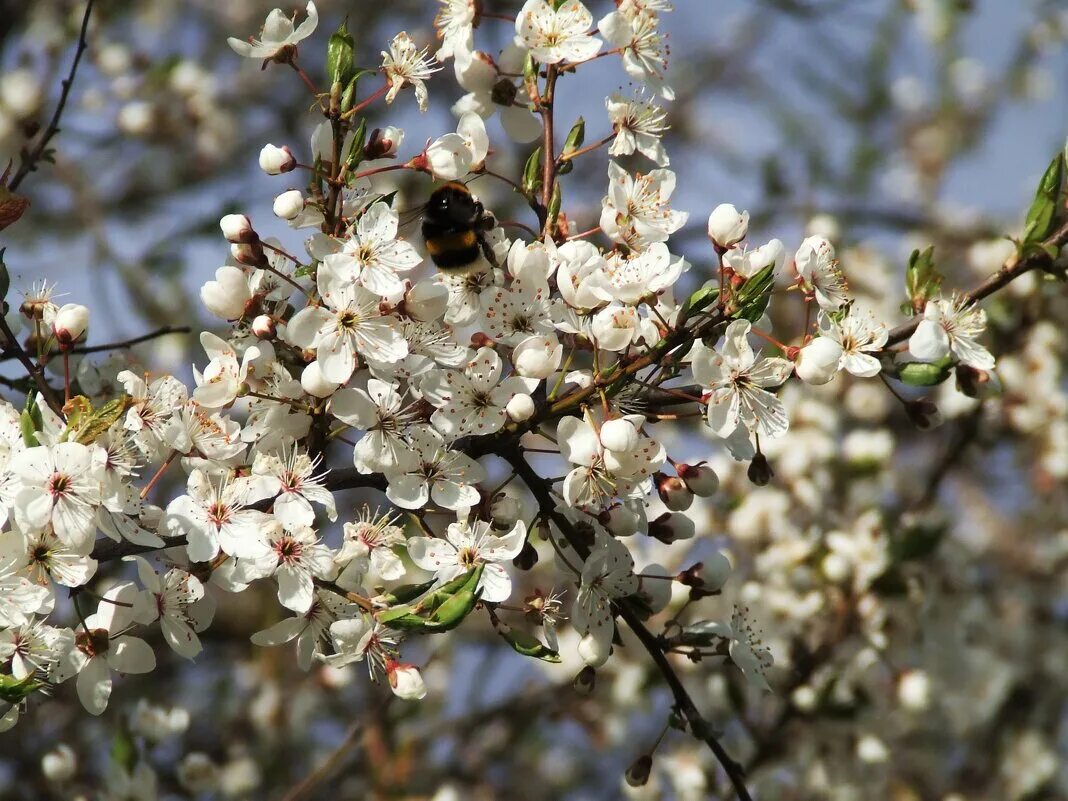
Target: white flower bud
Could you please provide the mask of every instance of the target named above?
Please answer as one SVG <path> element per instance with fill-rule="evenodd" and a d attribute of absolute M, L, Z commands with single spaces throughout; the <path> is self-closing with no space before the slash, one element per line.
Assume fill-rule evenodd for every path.
<path fill-rule="evenodd" d="M 618 418 L 604 422 L 600 429 L 600 442 L 606 449 L 620 453 L 629 453 L 636 449 L 639 443 L 639 435 L 632 422 L 624 418 Z"/>
<path fill-rule="evenodd" d="M 678 475 L 685 483 L 689 490 L 699 497 L 707 498 L 715 494 L 719 486 L 719 478 L 712 468 L 703 463 L 693 465 L 678 463 L 675 467 Z"/>
<path fill-rule="evenodd" d="M 229 214 L 222 217 L 220 221 L 220 227 L 227 241 L 234 243 L 252 243 L 258 241 L 258 236 L 252 226 L 250 219 L 245 214 Z"/>
<path fill-rule="evenodd" d="M 266 261 L 262 246 L 258 243 L 231 243 L 231 254 L 234 260 L 241 264 L 252 267 L 257 267 L 265 263 Z"/>
<path fill-rule="evenodd" d="M 907 671 L 900 677 L 897 690 L 898 699 L 902 706 L 912 712 L 921 712 L 927 709 L 930 703 L 930 680 L 927 673 L 919 669 Z"/>
<path fill-rule="evenodd" d="M 672 598 L 674 573 L 659 564 L 650 564 L 641 571 L 638 594 L 648 605 L 654 614 L 659 612 L 668 606 Z"/>
<path fill-rule="evenodd" d="M 56 313 L 52 323 L 52 330 L 61 349 L 66 349 L 72 346 L 86 331 L 89 320 L 89 311 L 87 307 L 77 304 L 64 304 Z"/>
<path fill-rule="evenodd" d="M 648 531 L 649 535 L 667 544 L 680 540 L 692 539 L 695 534 L 696 529 L 694 520 L 688 516 L 671 512 L 667 512 L 649 523 Z"/>
<path fill-rule="evenodd" d="M 732 204 L 720 204 L 711 213 L 708 220 L 708 235 L 716 245 L 723 249 L 730 248 L 746 237 L 748 231 L 749 215 L 747 211 L 738 211 Z"/>
<path fill-rule="evenodd" d="M 634 535 L 637 531 L 642 522 L 639 515 L 629 506 L 618 504 L 601 512 L 599 516 L 599 521 L 614 537 L 625 537 Z"/>
<path fill-rule="evenodd" d="M 415 700 L 422 699 L 427 693 L 427 689 L 418 669 L 414 665 L 389 662 L 386 667 L 389 683 L 395 695 L 406 700 Z"/>
<path fill-rule="evenodd" d="M 185 756 L 177 767 L 177 777 L 180 784 L 191 793 L 195 795 L 210 792 L 217 787 L 219 779 L 219 769 L 207 755 L 201 752 L 192 752 Z"/>
<path fill-rule="evenodd" d="M 216 270 L 215 280 L 206 282 L 201 288 L 200 297 L 205 306 L 213 315 L 226 320 L 233 320 L 242 317 L 252 296 L 245 274 L 240 268 L 232 265 L 226 265 Z"/>
<path fill-rule="evenodd" d="M 832 552 L 826 554 L 820 564 L 821 569 L 825 577 L 830 581 L 836 583 L 841 583 L 848 579 L 851 574 L 851 566 L 848 560 L 838 553 Z"/>
<path fill-rule="evenodd" d="M 388 126 L 381 129 L 375 129 L 371 134 L 365 147 L 365 155 L 369 159 L 389 158 L 395 156 L 404 138 L 404 130 L 394 126 Z"/>
<path fill-rule="evenodd" d="M 300 382 L 303 389 L 308 394 L 318 398 L 325 398 L 331 396 L 341 385 L 326 380 L 323 376 L 318 361 L 313 361 L 306 366 L 301 375 Z"/>
<path fill-rule="evenodd" d="M 292 220 L 296 218 L 304 209 L 304 199 L 300 190 L 294 189 L 282 193 L 275 198 L 272 208 L 275 215 L 281 219 Z"/>
<path fill-rule="evenodd" d="M 512 528 L 521 515 L 522 511 L 521 503 L 517 497 L 507 492 L 499 492 L 493 499 L 490 506 L 490 513 L 494 528 L 499 530 Z"/>
<path fill-rule="evenodd" d="M 26 68 L 10 69 L 0 76 L 0 105 L 16 118 L 23 119 L 31 116 L 38 108 L 43 97 L 38 80 L 32 70 Z"/>
<path fill-rule="evenodd" d="M 869 764 L 882 763 L 887 761 L 890 755 L 889 751 L 883 741 L 874 735 L 868 734 L 859 739 L 856 746 L 856 754 L 861 761 Z"/>
<path fill-rule="evenodd" d="M 58 744 L 55 749 L 42 756 L 41 765 L 42 772 L 47 780 L 57 783 L 64 783 L 73 778 L 77 769 L 77 759 L 73 750 L 67 744 Z"/>
<path fill-rule="evenodd" d="M 832 380 L 838 372 L 843 352 L 841 345 L 827 337 L 818 337 L 800 350 L 795 363 L 795 371 L 801 380 L 813 385 L 823 385 Z"/>
<path fill-rule="evenodd" d="M 447 309 L 449 294 L 448 288 L 444 285 L 435 281 L 424 280 L 416 283 L 407 292 L 404 299 L 404 307 L 407 314 L 418 322 L 431 322 L 442 319 Z"/>
<path fill-rule="evenodd" d="M 517 345 L 512 354 L 512 360 L 516 373 L 521 377 L 543 380 L 552 375 L 561 365 L 563 353 L 563 345 L 553 336 L 533 336 L 525 339 Z"/>
<path fill-rule="evenodd" d="M 512 397 L 508 402 L 505 409 L 509 418 L 517 422 L 523 422 L 529 419 L 534 415 L 536 408 L 533 400 L 530 395 L 521 393 Z"/>
<path fill-rule="evenodd" d="M 266 174 L 275 175 L 291 171 L 296 167 L 296 160 L 289 148 L 285 146 L 280 148 L 268 143 L 262 149 L 259 155 L 259 166 Z"/>
<path fill-rule="evenodd" d="M 578 645 L 578 651 L 580 656 L 585 663 L 591 667 L 596 668 L 602 666 L 609 658 L 611 651 L 611 642 L 602 645 L 593 634 L 587 634 L 580 641 Z"/>
<path fill-rule="evenodd" d="M 121 131 L 136 136 L 143 136 L 151 131 L 155 117 L 155 110 L 152 104 L 146 101 L 132 101 L 124 105 L 118 113 L 116 122 Z"/>
<path fill-rule="evenodd" d="M 273 318 L 265 314 L 261 314 L 254 319 L 251 326 L 252 333 L 259 339 L 264 340 L 269 340 L 275 338 L 277 331 L 277 324 Z"/>
<path fill-rule="evenodd" d="M 686 510 L 692 505 L 694 496 L 682 479 L 674 476 L 659 475 L 656 484 L 657 491 L 661 500 L 669 510 L 679 512 Z"/>

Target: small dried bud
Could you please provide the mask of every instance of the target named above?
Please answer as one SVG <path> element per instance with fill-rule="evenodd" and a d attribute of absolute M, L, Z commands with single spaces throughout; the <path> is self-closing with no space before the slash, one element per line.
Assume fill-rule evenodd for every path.
<path fill-rule="evenodd" d="M 632 787 L 643 787 L 649 780 L 653 763 L 652 755 L 648 754 L 644 754 L 636 759 L 627 770 L 625 774 L 625 779 L 628 785 Z"/>
<path fill-rule="evenodd" d="M 750 481 L 757 486 L 762 487 L 767 485 L 775 475 L 766 457 L 761 453 L 757 453 L 751 462 L 747 471 L 747 475 Z"/>
<path fill-rule="evenodd" d="M 977 398 L 981 396 L 985 388 L 990 382 L 990 373 L 964 364 L 959 364 L 955 372 L 957 388 L 968 397 Z"/>
<path fill-rule="evenodd" d="M 922 430 L 929 430 L 937 427 L 942 424 L 943 418 L 936 404 L 926 398 L 905 402 L 905 412 L 911 422 L 918 428 Z"/>
<path fill-rule="evenodd" d="M 595 688 L 596 682 L 596 670 L 592 667 L 588 665 L 582 668 L 573 680 L 573 686 L 576 692 L 583 695 L 588 695 L 592 693 Z"/>
<path fill-rule="evenodd" d="M 519 554 L 512 560 L 514 566 L 520 570 L 526 571 L 531 569 L 537 564 L 539 556 L 536 549 L 528 540 Z"/>
<path fill-rule="evenodd" d="M 491 91 L 491 98 L 494 104 L 507 107 L 511 107 L 514 103 L 517 93 L 517 86 L 509 79 L 503 78 L 495 83 Z"/>

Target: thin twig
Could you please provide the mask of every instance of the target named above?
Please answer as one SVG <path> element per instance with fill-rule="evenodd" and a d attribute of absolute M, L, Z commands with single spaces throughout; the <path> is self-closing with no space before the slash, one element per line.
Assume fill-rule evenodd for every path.
<path fill-rule="evenodd" d="M 60 131 L 59 122 L 66 105 L 81 58 L 88 45 L 87 38 L 87 31 L 94 0 L 88 0 L 83 16 L 76 50 L 67 78 L 63 80 L 60 97 L 51 119 L 36 146 L 30 152 L 24 152 L 18 169 L 8 185 L 8 190 L 15 191 L 29 173 L 35 170 L 49 142 Z"/>

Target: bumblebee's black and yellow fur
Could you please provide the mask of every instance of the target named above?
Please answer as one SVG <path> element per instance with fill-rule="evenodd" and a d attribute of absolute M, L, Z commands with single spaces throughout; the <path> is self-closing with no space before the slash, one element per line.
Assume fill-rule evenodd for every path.
<path fill-rule="evenodd" d="M 422 233 L 429 253 L 435 265 L 441 270 L 447 272 L 457 272 L 472 266 L 482 253 L 492 265 L 495 261 L 485 235 L 497 223 L 492 215 L 486 212 L 482 204 L 465 185 L 457 182 L 449 182 L 433 191 L 423 210 Z"/>

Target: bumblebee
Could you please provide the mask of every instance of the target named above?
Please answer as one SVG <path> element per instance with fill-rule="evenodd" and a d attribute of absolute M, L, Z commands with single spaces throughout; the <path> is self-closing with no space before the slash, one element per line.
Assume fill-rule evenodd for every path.
<path fill-rule="evenodd" d="M 496 226 L 496 220 L 463 183 L 449 182 L 434 190 L 423 209 L 422 232 L 428 251 L 435 265 L 444 272 L 460 272 L 474 265 L 481 254 L 496 267 L 496 261 L 485 235 Z"/>

